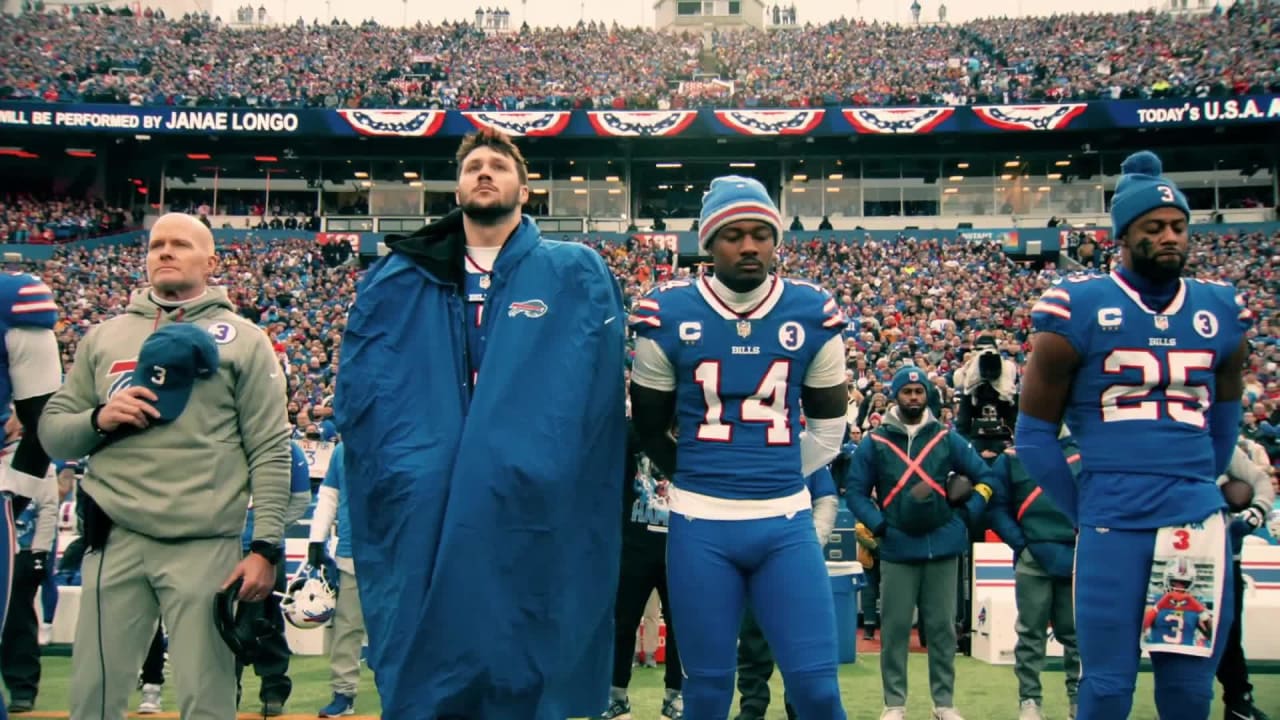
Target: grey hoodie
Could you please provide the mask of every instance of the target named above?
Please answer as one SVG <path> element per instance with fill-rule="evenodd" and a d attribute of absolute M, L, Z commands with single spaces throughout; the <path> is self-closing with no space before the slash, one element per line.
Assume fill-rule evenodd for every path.
<path fill-rule="evenodd" d="M 219 351 L 219 370 L 213 377 L 196 381 L 186 409 L 177 420 L 125 437 L 91 455 L 81 487 L 117 525 L 159 539 L 240 537 L 251 492 L 255 503 L 254 539 L 278 544 L 283 534 L 285 509 L 289 499 L 291 454 L 288 437 L 285 379 L 265 331 L 235 313 L 224 289 L 211 286 L 204 295 L 169 311 L 157 305 L 147 290 L 134 291 L 126 312 L 93 328 L 80 343 L 65 385 L 48 400 L 39 425 L 40 441 L 53 459 L 77 459 L 91 452 L 102 440 L 91 424 L 91 414 L 115 392 L 128 386 L 142 342 L 159 326 L 188 321 L 211 332 Z"/>

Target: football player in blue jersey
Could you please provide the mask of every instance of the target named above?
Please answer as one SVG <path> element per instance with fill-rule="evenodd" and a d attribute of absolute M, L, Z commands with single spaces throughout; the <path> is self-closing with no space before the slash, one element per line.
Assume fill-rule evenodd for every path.
<path fill-rule="evenodd" d="M 845 718 L 838 688 L 834 606 L 804 478 L 836 457 L 844 436 L 847 395 L 841 330 L 846 322 L 832 297 L 816 285 L 778 277 L 771 272 L 782 229 L 780 214 L 762 184 L 751 178 L 728 176 L 715 179 L 703 199 L 698 242 L 714 259 L 714 277 L 666 283 L 636 302 L 630 324 L 638 334 L 631 386 L 633 421 L 647 455 L 674 480 L 669 491 L 668 574 L 672 612 L 680 623 L 686 719 L 725 719 L 732 701 L 738 633 L 747 601 L 774 652 L 791 700 L 801 718 L 820 720 Z M 802 434 L 799 423 L 802 407 L 808 426 Z M 674 419 L 679 440 L 669 435 Z"/>
<path fill-rule="evenodd" d="M 37 497 L 51 460 L 39 441 L 37 430 L 39 419 L 47 399 L 61 386 L 62 374 L 60 353 L 54 330 L 58 317 L 57 307 L 51 290 L 38 278 L 26 274 L 0 273 L 0 330 L 4 333 L 0 347 L 0 420 L 0 424 L 8 420 L 10 403 L 22 427 L 22 437 L 14 451 L 12 464 L 0 474 L 0 496 L 3 500 L 3 520 L 8 530 L 3 533 L 5 547 L 0 552 L 0 625 L 6 615 L 14 558 L 14 519 L 22 514 L 32 497 Z M 7 715 L 0 704 L 0 719 Z"/>
<path fill-rule="evenodd" d="M 1031 474 L 1078 528 L 1075 586 L 1078 643 L 1083 669 L 1079 690 L 1079 720 L 1112 720 L 1130 715 L 1141 646 L 1150 652 L 1154 669 L 1156 706 L 1162 718 L 1207 719 L 1213 697 L 1213 678 L 1226 632 L 1210 632 L 1211 643 L 1188 643 L 1186 634 L 1143 636 L 1144 611 L 1166 568 L 1197 548 L 1195 585 L 1219 628 L 1231 627 L 1232 585 L 1224 580 L 1230 561 L 1222 495 L 1214 482 L 1230 461 L 1241 420 L 1242 372 L 1251 313 L 1228 284 L 1180 278 L 1188 253 L 1189 208 L 1183 193 L 1163 175 L 1159 157 L 1144 150 L 1125 159 L 1110 211 L 1122 265 L 1111 274 L 1070 277 L 1046 291 L 1033 308 L 1033 349 L 1024 375 L 1016 437 L 1017 454 Z M 1057 442 L 1059 422 L 1064 418 L 1081 449 L 1081 473 L 1075 481 Z"/>

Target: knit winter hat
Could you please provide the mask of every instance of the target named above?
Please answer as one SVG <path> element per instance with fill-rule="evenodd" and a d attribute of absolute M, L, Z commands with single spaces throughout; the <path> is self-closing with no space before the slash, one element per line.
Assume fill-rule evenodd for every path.
<path fill-rule="evenodd" d="M 775 240 L 780 242 L 782 238 L 782 224 L 780 212 L 761 183 L 753 178 L 731 175 L 716 178 L 711 182 L 709 191 L 704 194 L 699 221 L 699 245 L 704 251 L 708 248 L 717 231 L 727 224 L 741 220 L 756 220 L 771 225 L 775 232 Z"/>
<path fill-rule="evenodd" d="M 1111 215 L 1114 237 L 1121 237 L 1132 223 L 1142 215 L 1161 207 L 1177 208 L 1190 218 L 1189 205 L 1184 195 L 1173 182 L 1162 176 L 1162 161 L 1153 152 L 1144 150 L 1131 155 L 1122 162 L 1122 176 L 1117 185 L 1112 201 Z"/>
<path fill-rule="evenodd" d="M 891 381 L 890 390 L 890 400 L 895 400 L 902 389 L 909 384 L 921 384 L 928 393 L 930 385 L 926 381 L 926 373 L 920 368 L 912 365 L 908 365 L 898 370 Z"/>

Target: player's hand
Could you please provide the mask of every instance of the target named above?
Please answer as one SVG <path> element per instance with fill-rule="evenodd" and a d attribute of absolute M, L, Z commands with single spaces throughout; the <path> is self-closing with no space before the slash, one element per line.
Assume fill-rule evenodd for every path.
<path fill-rule="evenodd" d="M 1237 518 L 1248 526 L 1251 533 L 1261 528 L 1266 522 L 1267 518 L 1267 514 L 1265 510 L 1257 505 L 1251 505 L 1239 514 Z"/>
<path fill-rule="evenodd" d="M 222 585 L 221 589 L 225 590 L 229 587 L 238 579 L 244 579 L 238 597 L 240 601 L 256 602 L 264 600 L 271 592 L 275 585 L 276 572 L 274 567 L 267 559 L 256 553 L 249 553 L 241 561 Z"/>
<path fill-rule="evenodd" d="M 97 414 L 97 425 L 100 430 L 110 433 L 126 425 L 143 429 L 147 428 L 151 421 L 160 417 L 159 411 L 151 404 L 159 398 L 148 388 L 135 386 L 123 389 L 113 395 Z"/>
<path fill-rule="evenodd" d="M 987 449 L 980 452 L 980 456 L 985 459 L 997 458 L 1000 454 L 995 451 Z"/>

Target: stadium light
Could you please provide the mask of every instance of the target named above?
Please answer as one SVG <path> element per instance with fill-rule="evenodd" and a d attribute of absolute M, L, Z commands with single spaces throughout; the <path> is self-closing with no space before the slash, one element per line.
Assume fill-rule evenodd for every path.
<path fill-rule="evenodd" d="M 1005 181 L 1011 180 L 1013 179 L 1013 175 L 1007 173 L 1000 176 L 1002 180 L 1007 180 Z"/>
<path fill-rule="evenodd" d="M 1036 189 L 1040 192 L 1048 192 L 1052 189 L 1048 186 L 1041 186 Z"/>
<path fill-rule="evenodd" d="M 958 188 L 951 187 L 953 188 L 947 188 L 943 191 L 945 195 L 946 194 L 954 194 L 958 193 Z"/>
<path fill-rule="evenodd" d="M 531 180 L 542 179 L 542 174 L 535 172 L 531 172 L 527 174 L 527 178 Z"/>
<path fill-rule="evenodd" d="M 96 157 L 96 153 L 92 149 L 76 148 L 67 148 L 65 151 L 68 156 L 76 158 L 92 158 Z"/>
<path fill-rule="evenodd" d="M 578 183 L 585 182 L 585 177 L 580 175 L 574 175 L 570 177 L 570 182 Z"/>
<path fill-rule="evenodd" d="M 656 168 L 662 168 L 666 169 L 681 168 L 683 163 L 676 162 L 662 162 L 654 164 Z"/>
<path fill-rule="evenodd" d="M 616 175 L 610 175 L 605 177 L 605 182 L 620 182 L 620 177 Z"/>
<path fill-rule="evenodd" d="M 756 167 L 756 162 L 732 162 L 728 164 L 730 168 L 752 168 Z"/>
<path fill-rule="evenodd" d="M 368 172 L 364 171 L 356 171 L 353 176 L 358 179 L 367 179 L 369 176 Z"/>
<path fill-rule="evenodd" d="M 191 160 L 210 160 L 211 156 L 206 153 L 189 153 L 185 156 Z"/>
<path fill-rule="evenodd" d="M 971 165 L 967 162 L 960 162 L 958 163 L 957 164 L 957 168 L 960 169 L 968 169 Z"/>
<path fill-rule="evenodd" d="M 808 180 L 808 176 L 804 174 L 796 174 L 792 177 L 793 182 L 805 182 Z"/>
<path fill-rule="evenodd" d="M 1066 167 L 1071 164 L 1071 160 L 1061 160 L 1055 162 L 1055 166 L 1062 167 Z"/>
<path fill-rule="evenodd" d="M 404 171 L 403 174 L 404 178 L 412 180 L 413 179 L 417 179 L 419 176 L 417 172 L 411 171 Z"/>
<path fill-rule="evenodd" d="M 1019 160 L 1013 160 L 1007 161 L 1003 166 L 1007 168 L 1012 168 L 1019 167 L 1021 163 Z"/>
<path fill-rule="evenodd" d="M 828 180 L 837 181 L 844 179 L 844 175 L 840 173 L 833 173 L 828 176 Z"/>
<path fill-rule="evenodd" d="M 1049 173 L 1046 177 L 1051 180 L 1058 180 L 1062 178 L 1062 173 Z"/>
<path fill-rule="evenodd" d="M 827 187 L 825 192 L 832 193 L 837 193 L 841 192 L 842 188 L 838 187 Z"/>
<path fill-rule="evenodd" d="M 269 163 L 278 161 L 278 157 L 274 156 L 262 155 L 254 156 L 254 160 L 258 162 Z"/>
<path fill-rule="evenodd" d="M 960 175 L 954 175 L 949 177 L 949 180 L 953 182 L 960 182 L 964 180 L 964 176 Z"/>

